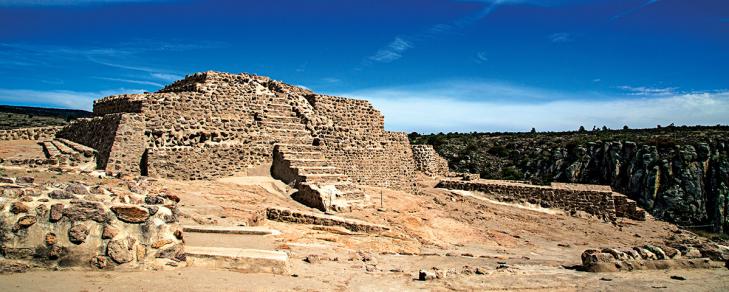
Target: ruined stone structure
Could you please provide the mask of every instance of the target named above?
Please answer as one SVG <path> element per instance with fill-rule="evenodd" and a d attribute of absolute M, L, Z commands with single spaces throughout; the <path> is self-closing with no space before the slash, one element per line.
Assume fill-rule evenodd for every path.
<path fill-rule="evenodd" d="M 412 149 L 415 162 L 416 170 L 420 171 L 428 175 L 446 175 L 449 173 L 448 162 L 435 151 L 432 145 L 412 145 Z"/>
<path fill-rule="evenodd" d="M 496 199 L 502 201 L 512 201 L 527 202 L 548 207 L 558 208 L 569 211 L 581 211 L 607 219 L 611 220 L 617 217 L 623 217 L 638 220 L 645 220 L 645 211 L 637 206 L 636 202 L 623 195 L 601 188 L 587 185 L 567 184 L 556 184 L 552 186 L 541 186 L 515 182 L 490 180 L 464 181 L 448 179 L 439 182 L 438 187 L 452 189 L 481 192 L 492 196 Z"/>
<path fill-rule="evenodd" d="M 316 94 L 307 90 L 255 75 L 206 72 L 194 74 L 172 84 L 155 93 L 120 95 L 103 98 L 94 102 L 94 118 L 80 119 L 65 127 L 57 136 L 92 148 L 98 152 L 97 165 L 108 173 L 116 175 L 130 174 L 188 180 L 209 179 L 246 173 L 246 169 L 270 165 L 272 175 L 299 189 L 294 198 L 310 206 L 324 210 L 333 208 L 338 210 L 367 205 L 367 196 L 357 185 L 379 186 L 408 191 L 413 187 L 414 163 L 412 150 L 405 134 L 385 131 L 383 115 L 366 101 Z"/>
<path fill-rule="evenodd" d="M 59 184 L 37 184 L 32 177 L 6 178 L 0 176 L 0 260 L 5 264 L 12 262 L 21 269 L 91 268 L 108 269 L 124 268 L 145 269 L 159 269 L 176 265 L 185 260 L 182 237 L 182 228 L 178 225 L 176 200 L 163 194 L 146 194 L 98 186 L 87 186 L 79 183 Z M 138 184 L 129 189 L 139 189 Z"/>
<path fill-rule="evenodd" d="M 589 249 L 583 252 L 581 256 L 583 269 L 592 272 L 609 272 L 643 270 L 669 269 L 724 268 L 724 265 L 726 252 L 710 246 L 701 246 L 698 248 L 690 245 L 682 244 L 674 244 L 676 248 L 664 245 L 660 246 L 652 245 L 647 245 L 620 250 L 612 248 L 594 249 Z"/>
<path fill-rule="evenodd" d="M 8 130 L 0 130 L 0 141 L 17 140 L 44 140 L 53 139 L 57 132 L 63 127 L 55 126 L 51 126 L 47 127 L 23 128 Z"/>

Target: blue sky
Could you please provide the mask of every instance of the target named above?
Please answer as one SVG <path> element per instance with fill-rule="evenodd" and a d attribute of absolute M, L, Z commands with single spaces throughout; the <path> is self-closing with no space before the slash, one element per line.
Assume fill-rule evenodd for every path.
<path fill-rule="evenodd" d="M 729 0 L 405 0 L 401 1 L 291 0 L 254 1 L 34 0 L 0 0 L 0 103 L 8 104 L 90 109 L 93 99 L 116 93 L 151 91 L 193 72 L 212 70 L 255 73 L 311 89 L 317 92 L 369 99 L 386 115 L 386 127 L 391 130 L 432 132 L 465 131 L 573 130 L 581 126 L 652 127 L 658 124 L 729 124 Z"/>

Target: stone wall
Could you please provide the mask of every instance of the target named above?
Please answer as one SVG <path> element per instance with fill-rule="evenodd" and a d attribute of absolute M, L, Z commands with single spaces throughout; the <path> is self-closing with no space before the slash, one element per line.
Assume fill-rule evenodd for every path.
<path fill-rule="evenodd" d="M 473 181 L 443 180 L 437 185 L 442 188 L 481 192 L 490 195 L 501 201 L 518 201 L 539 204 L 545 207 L 558 208 L 572 212 L 581 211 L 607 219 L 611 220 L 619 215 L 625 217 L 640 220 L 645 220 L 644 210 L 640 209 L 629 210 L 630 205 L 635 207 L 634 201 L 632 205 L 627 203 L 625 196 L 611 192 L 580 189 L 564 189 L 502 181 L 491 181 L 487 180 Z M 620 212 L 616 212 L 615 196 L 620 199 L 619 208 Z"/>
<path fill-rule="evenodd" d="M 122 113 L 138 113 L 142 112 L 142 107 L 145 96 L 144 94 L 124 94 L 122 95 L 118 95 L 106 97 L 95 101 L 94 102 L 93 112 L 95 116 L 102 116 L 107 114 Z"/>
<path fill-rule="evenodd" d="M 39 268 L 47 269 L 84 268 L 114 269 L 118 268 L 157 269 L 173 266 L 184 260 L 182 229 L 178 223 L 176 201 L 161 194 L 148 195 L 101 186 L 87 186 L 79 183 L 38 185 L 33 183 L 33 178 L 5 178 L 13 183 L 0 185 L 0 262 L 12 261 L 16 266 L 24 269 Z"/>
<path fill-rule="evenodd" d="M 703 245 L 698 248 L 690 245 L 682 244 L 671 244 L 676 247 L 664 245 L 647 245 L 620 250 L 611 248 L 595 249 L 589 249 L 583 252 L 581 256 L 582 264 L 583 269 L 590 272 L 609 272 L 643 270 L 669 269 L 724 268 L 724 263 L 729 255 L 729 250 L 718 246 Z"/>
<path fill-rule="evenodd" d="M 211 179 L 244 173 L 248 167 L 269 163 L 271 158 L 263 154 L 271 145 L 251 144 L 246 145 L 234 144 L 221 144 L 219 145 L 207 145 L 200 147 L 179 147 L 152 149 L 147 153 L 148 169 L 148 175 L 154 177 L 161 177 L 173 179 L 188 180 Z"/>
<path fill-rule="evenodd" d="M 420 171 L 428 175 L 441 175 L 446 176 L 449 172 L 449 170 L 447 161 L 437 153 L 431 145 L 412 145 L 412 149 L 415 165 L 416 170 Z"/>
<path fill-rule="evenodd" d="M 413 159 L 413 153 L 406 135 L 398 132 L 389 132 L 384 130 L 384 116 L 367 101 L 323 95 L 307 95 L 307 100 L 313 107 L 316 116 L 322 117 L 312 124 L 314 136 L 322 140 L 326 147 L 325 152 L 326 158 L 332 161 L 335 166 L 341 169 L 357 183 L 368 185 L 388 187 L 393 189 L 408 190 L 413 187 L 415 166 Z"/>
<path fill-rule="evenodd" d="M 114 175 L 121 173 L 134 173 L 139 174 L 141 170 L 141 160 L 145 149 L 144 126 L 143 117 L 137 114 L 117 114 L 106 114 L 105 116 L 77 120 L 63 128 L 57 135 L 58 138 L 64 138 L 97 150 L 97 168 L 102 169 Z"/>
<path fill-rule="evenodd" d="M 368 101 L 313 94 L 307 90 L 255 75 L 206 72 L 189 76 L 168 86 L 156 93 L 113 96 L 96 101 L 93 110 L 98 115 L 126 112 L 139 112 L 143 117 L 147 152 L 145 159 L 149 175 L 183 179 L 207 179 L 231 175 L 247 168 L 271 163 L 274 144 L 279 143 L 308 145 L 321 144 L 324 155 L 354 181 L 364 184 L 404 189 L 412 186 L 414 167 L 410 145 L 404 134 L 384 131 L 384 117 Z"/>
<path fill-rule="evenodd" d="M 13 140 L 52 140 L 55 136 L 55 134 L 63 127 L 57 126 L 51 126 L 49 127 L 21 128 L 17 129 L 7 130 L 0 130 L 0 140 L 4 141 Z"/>

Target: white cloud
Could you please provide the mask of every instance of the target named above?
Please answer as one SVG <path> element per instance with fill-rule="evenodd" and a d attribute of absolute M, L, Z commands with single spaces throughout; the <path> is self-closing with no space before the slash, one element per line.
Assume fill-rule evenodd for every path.
<path fill-rule="evenodd" d="M 127 93 L 141 93 L 145 90 L 139 89 L 127 89 L 123 88 L 90 92 L 63 90 L 49 90 L 11 89 L 6 89 L 0 88 L 0 104 L 37 106 L 76 109 L 91 110 L 93 105 L 93 100 L 106 96 Z"/>
<path fill-rule="evenodd" d="M 381 49 L 373 55 L 367 59 L 378 62 L 387 63 L 394 61 L 401 58 L 403 53 L 407 50 L 414 47 L 411 43 L 400 37 L 396 37 L 393 41 L 388 44 L 385 48 Z"/>
<path fill-rule="evenodd" d="M 605 125 L 611 128 L 621 128 L 624 124 L 633 128 L 644 127 L 654 127 L 659 124 L 693 125 L 697 124 L 710 125 L 729 123 L 729 90 L 713 92 L 700 92 L 669 95 L 636 96 L 624 95 L 607 96 L 594 93 L 564 93 L 492 82 L 481 82 L 465 89 L 462 83 L 440 83 L 430 86 L 411 86 L 388 88 L 367 89 L 338 95 L 367 99 L 383 112 L 388 130 L 425 132 L 516 131 L 527 131 L 533 127 L 541 131 L 575 130 L 581 125 L 588 127 Z M 477 94 L 476 88 L 487 89 L 481 94 Z"/>

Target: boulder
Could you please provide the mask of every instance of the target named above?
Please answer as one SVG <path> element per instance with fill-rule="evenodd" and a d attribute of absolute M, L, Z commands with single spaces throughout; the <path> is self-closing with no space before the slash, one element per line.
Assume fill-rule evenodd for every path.
<path fill-rule="evenodd" d="M 418 274 L 419 274 L 418 279 L 419 280 L 421 281 L 432 280 L 436 279 L 436 274 L 433 272 L 432 272 L 425 270 L 420 270 Z"/>
<path fill-rule="evenodd" d="M 33 225 L 37 222 L 37 220 L 36 216 L 31 215 L 27 215 L 18 219 L 17 223 L 16 224 L 19 228 L 24 229 L 29 227 Z"/>
<path fill-rule="evenodd" d="M 115 262 L 119 264 L 127 263 L 132 261 L 134 256 L 131 250 L 131 248 L 128 244 L 128 240 L 125 239 L 121 240 L 113 240 L 108 243 L 107 248 L 107 255 Z"/>
<path fill-rule="evenodd" d="M 10 212 L 12 212 L 14 214 L 24 213 L 28 213 L 30 208 L 29 207 L 28 205 L 23 202 L 19 201 L 18 201 L 11 203 Z"/>
<path fill-rule="evenodd" d="M 146 196 L 144 200 L 146 204 L 153 205 L 160 204 L 164 204 L 164 198 L 163 198 L 159 196 Z"/>
<path fill-rule="evenodd" d="M 582 253 L 581 257 L 583 266 L 590 266 L 598 263 L 602 263 L 615 262 L 616 258 L 612 254 L 608 253 L 601 252 L 597 250 L 592 249 L 588 249 Z"/>
<path fill-rule="evenodd" d="M 48 195 L 50 198 L 55 199 L 63 200 L 68 199 L 76 199 L 76 196 L 69 192 L 62 190 L 52 190 Z"/>
<path fill-rule="evenodd" d="M 150 215 L 148 209 L 139 206 L 131 205 L 118 205 L 110 208 L 116 215 L 118 219 L 124 222 L 131 223 L 143 223 L 148 219 Z"/>
<path fill-rule="evenodd" d="M 100 223 L 105 221 L 107 216 L 102 204 L 97 202 L 85 201 L 77 200 L 73 200 L 69 206 L 63 210 L 63 215 L 70 219 L 72 222 L 79 221 L 83 221 L 92 220 Z"/>
<path fill-rule="evenodd" d="M 90 193 L 88 189 L 85 185 L 77 183 L 70 183 L 65 189 L 66 192 L 73 194 L 82 195 L 86 195 L 90 194 Z"/>
<path fill-rule="evenodd" d="M 52 222 L 56 222 L 60 220 L 63 216 L 64 205 L 60 203 L 56 203 L 51 206 L 49 214 L 49 221 Z"/>
<path fill-rule="evenodd" d="M 82 224 L 77 224 L 70 228 L 68 232 L 69 240 L 70 241 L 75 244 L 79 244 L 83 243 L 86 239 L 89 233 L 89 231 L 88 227 Z"/>
<path fill-rule="evenodd" d="M 120 231 L 116 228 L 110 225 L 104 225 L 104 227 L 102 233 L 102 239 L 113 239 L 119 232 Z"/>

